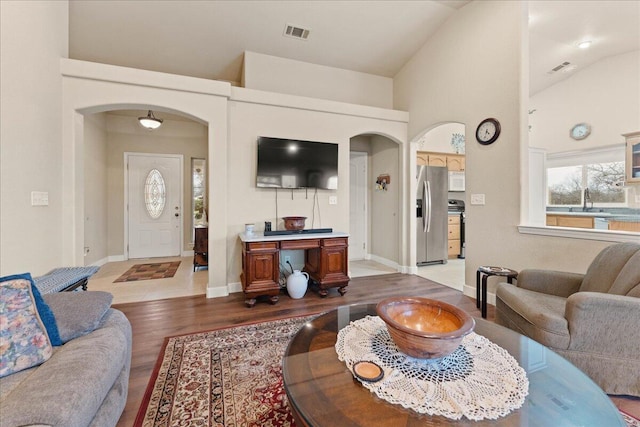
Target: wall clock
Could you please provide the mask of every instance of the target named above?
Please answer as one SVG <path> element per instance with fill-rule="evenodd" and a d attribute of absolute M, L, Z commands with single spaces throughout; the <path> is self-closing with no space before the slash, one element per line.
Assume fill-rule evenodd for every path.
<path fill-rule="evenodd" d="M 483 145 L 487 145 L 491 144 L 497 140 L 500 134 L 501 130 L 500 124 L 497 119 L 491 118 L 487 118 L 480 123 L 477 128 L 476 133 L 476 138 L 479 143 Z"/>
<path fill-rule="evenodd" d="M 591 131 L 591 128 L 589 124 L 585 123 L 579 123 L 572 127 L 570 131 L 570 136 L 575 140 L 581 140 L 586 138 L 590 135 Z"/>

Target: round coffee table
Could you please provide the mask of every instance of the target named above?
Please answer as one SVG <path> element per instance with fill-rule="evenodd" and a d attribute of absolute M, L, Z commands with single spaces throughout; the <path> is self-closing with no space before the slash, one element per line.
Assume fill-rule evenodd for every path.
<path fill-rule="evenodd" d="M 475 332 L 486 337 L 508 351 L 526 371 L 530 383 L 529 394 L 521 408 L 504 417 L 494 420 L 472 421 L 465 418 L 456 421 L 440 416 L 428 416 L 382 400 L 361 385 L 351 374 L 344 363 L 339 361 L 334 347 L 338 331 L 353 321 L 368 315 L 376 315 L 375 304 L 340 307 L 309 322 L 292 338 L 283 361 L 283 379 L 290 407 L 298 426 L 423 426 L 578 426 L 626 426 L 616 407 L 602 390 L 589 378 L 577 368 L 560 356 L 538 343 L 513 331 L 477 317 Z"/>

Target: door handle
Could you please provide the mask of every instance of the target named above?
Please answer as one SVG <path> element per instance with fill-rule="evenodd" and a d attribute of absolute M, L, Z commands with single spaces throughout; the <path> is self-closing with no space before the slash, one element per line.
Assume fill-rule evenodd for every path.
<path fill-rule="evenodd" d="M 174 215 L 175 217 L 179 217 L 179 213 L 175 213 Z"/>
<path fill-rule="evenodd" d="M 427 221 L 426 232 L 430 231 L 431 220 L 432 206 L 430 186 L 430 181 L 426 181 L 425 185 L 427 194 L 428 202 L 427 217 Z"/>

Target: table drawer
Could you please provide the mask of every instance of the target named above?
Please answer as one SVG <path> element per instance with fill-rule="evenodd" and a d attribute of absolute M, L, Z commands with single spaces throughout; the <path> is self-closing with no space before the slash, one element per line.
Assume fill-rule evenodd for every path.
<path fill-rule="evenodd" d="M 323 239 L 323 243 L 324 247 L 344 247 L 348 245 L 348 239 L 346 238 L 331 238 L 327 239 Z"/>
<path fill-rule="evenodd" d="M 296 250 L 317 248 L 320 247 L 320 239 L 302 239 L 300 240 L 284 240 L 280 242 L 280 248 L 283 250 Z"/>
<path fill-rule="evenodd" d="M 278 242 L 253 242 L 249 243 L 246 243 L 246 249 L 249 251 L 270 251 L 277 250 L 278 248 Z"/>

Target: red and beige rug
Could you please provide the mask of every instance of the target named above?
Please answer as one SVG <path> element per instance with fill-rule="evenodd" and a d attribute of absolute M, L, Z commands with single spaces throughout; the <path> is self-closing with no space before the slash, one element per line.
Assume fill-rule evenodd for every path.
<path fill-rule="evenodd" d="M 166 338 L 146 391 L 133 427 L 203 426 L 218 427 L 244 426 L 249 427 L 294 427 L 295 423 L 288 407 L 282 380 L 281 362 L 289 341 L 305 322 L 318 315 L 313 315 L 232 327 L 199 333 Z M 621 411 L 629 427 L 640 427 L 639 421 Z"/>
<path fill-rule="evenodd" d="M 282 381 L 281 362 L 290 338 L 314 315 L 239 326 L 206 332 L 166 338 L 148 386 L 134 426 L 154 427 L 187 425 L 220 427 L 237 426 L 270 427 L 275 426 L 296 426 L 287 405 L 287 400 Z"/>
<path fill-rule="evenodd" d="M 146 264 L 136 264 L 115 280 L 114 283 L 119 282 L 138 281 L 156 279 L 169 278 L 174 276 L 181 262 L 182 261 L 176 261 L 174 262 L 148 263 Z"/>

